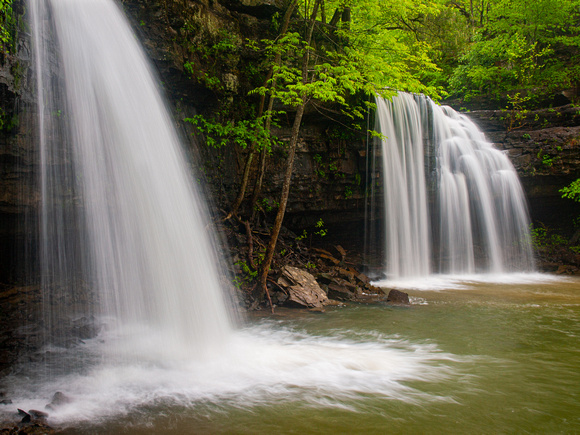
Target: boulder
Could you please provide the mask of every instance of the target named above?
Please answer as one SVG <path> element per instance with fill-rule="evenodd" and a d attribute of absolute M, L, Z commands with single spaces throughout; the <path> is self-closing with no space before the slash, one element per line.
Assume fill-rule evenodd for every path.
<path fill-rule="evenodd" d="M 49 410 L 54 410 L 62 405 L 70 403 L 72 400 L 62 392 L 56 392 L 53 396 L 51 402 L 44 407 Z"/>
<path fill-rule="evenodd" d="M 288 292 L 288 299 L 286 302 L 300 305 L 309 308 L 321 308 L 329 303 L 328 297 L 310 273 L 298 268 L 289 266 L 285 266 L 280 277 L 276 283 Z"/>
<path fill-rule="evenodd" d="M 407 293 L 402 292 L 398 290 L 393 289 L 391 290 L 390 290 L 386 301 L 394 304 L 409 305 L 410 305 L 409 297 Z"/>
<path fill-rule="evenodd" d="M 356 299 L 356 294 L 354 293 L 348 288 L 337 283 L 333 282 L 328 285 L 328 296 L 334 299 L 345 301 L 350 301 Z"/>
<path fill-rule="evenodd" d="M 49 414 L 45 412 L 38 410 L 31 409 L 29 412 L 30 416 L 34 417 L 35 418 L 43 420 L 48 418 Z"/>

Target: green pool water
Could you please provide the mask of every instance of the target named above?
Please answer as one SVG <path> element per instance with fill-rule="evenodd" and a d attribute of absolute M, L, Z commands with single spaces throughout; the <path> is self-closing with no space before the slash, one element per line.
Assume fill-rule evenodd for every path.
<path fill-rule="evenodd" d="M 395 307 L 384 305 L 350 305 L 328 309 L 324 314 L 279 309 L 273 317 L 264 313 L 252 316 L 247 322 L 263 325 L 275 336 L 279 330 L 299 331 L 306 336 L 322 337 L 333 336 L 349 342 L 372 342 L 373 336 L 392 341 L 392 347 L 405 348 L 405 354 L 392 369 L 404 371 L 414 356 L 414 345 L 419 353 L 431 350 L 442 358 L 424 362 L 425 373 L 436 370 L 438 375 L 421 378 L 421 373 L 413 372 L 409 379 L 396 379 L 398 393 L 393 395 L 373 393 L 372 386 L 361 392 L 343 396 L 339 389 L 349 385 L 343 378 L 335 389 L 327 388 L 317 394 L 316 383 L 305 384 L 297 378 L 295 385 L 285 378 L 282 392 L 264 395 L 263 400 L 243 402 L 246 392 L 239 392 L 241 398 L 203 399 L 185 404 L 163 400 L 149 402 L 100 423 L 82 423 L 67 429 L 65 433 L 136 433 L 265 434 L 391 433 L 395 434 L 440 433 L 580 433 L 580 280 L 568 279 L 563 281 L 516 284 L 463 283 L 463 289 L 442 289 L 438 291 L 406 290 L 414 303 L 408 307 Z M 264 368 L 258 359 L 254 368 L 258 373 Z M 276 382 L 269 381 L 269 388 L 276 388 Z M 321 378 L 334 375 L 326 371 Z"/>

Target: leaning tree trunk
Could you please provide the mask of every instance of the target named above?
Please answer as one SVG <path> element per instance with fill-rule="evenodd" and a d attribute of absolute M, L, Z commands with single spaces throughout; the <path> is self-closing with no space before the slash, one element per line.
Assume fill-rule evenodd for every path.
<path fill-rule="evenodd" d="M 274 225 L 271 231 L 271 235 L 261 267 L 260 278 L 255 294 L 255 303 L 259 303 L 266 294 L 272 306 L 267 287 L 267 280 L 285 213 L 289 195 L 294 161 L 302 119 L 307 101 L 307 97 L 304 93 L 301 97 L 301 104 L 297 106 L 297 109 L 292 128 L 287 163 L 279 208 L 276 217 Z M 306 47 L 302 64 L 302 83 L 306 85 L 308 78 L 308 69 L 310 50 L 310 46 L 318 9 L 322 0 L 316 0 L 313 9 L 305 41 Z"/>
<path fill-rule="evenodd" d="M 226 219 L 230 218 L 237 215 L 240 206 L 244 199 L 249 181 L 249 177 L 253 160 L 256 154 L 256 143 L 252 143 L 251 148 L 245 163 L 241 186 L 237 197 L 233 205 L 231 210 Z M 289 22 L 297 2 L 297 0 L 293 0 L 288 7 L 284 15 L 283 24 L 280 34 L 282 37 L 287 31 L 289 26 Z M 263 177 L 263 169 L 266 150 L 262 149 L 260 162 L 259 177 L 260 182 L 255 185 L 261 188 L 261 184 Z M 273 100 L 271 96 L 268 107 L 268 115 L 265 129 L 269 132 L 271 121 L 271 113 L 273 105 Z M 263 115 L 265 102 L 265 94 L 261 98 L 258 113 L 258 119 Z M 253 211 L 257 198 L 256 187 L 255 187 L 252 200 L 251 207 Z M 266 78 L 264 87 L 273 75 L 273 68 L 271 68 Z M 274 63 L 279 64 L 281 60 L 281 56 L 278 52 Z M 272 87 L 276 87 L 276 81 L 273 81 Z M 252 210 L 252 218 L 249 220 L 253 220 L 254 213 Z"/>

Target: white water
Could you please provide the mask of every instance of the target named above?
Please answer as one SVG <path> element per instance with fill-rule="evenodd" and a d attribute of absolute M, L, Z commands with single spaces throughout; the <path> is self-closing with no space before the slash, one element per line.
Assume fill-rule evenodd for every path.
<path fill-rule="evenodd" d="M 30 0 L 38 74 L 43 205 L 41 246 L 47 322 L 58 326 L 62 318 L 87 314 L 76 305 L 76 298 L 89 288 L 98 294 L 99 306 L 94 312 L 108 325 L 99 336 L 73 348 L 49 346 L 38 361 L 20 368 L 22 373 L 5 378 L 2 391 L 15 403 L 0 406 L 4 418 L 10 419 L 16 409 L 43 409 L 58 390 L 72 401 L 50 410 L 49 424 L 69 426 L 85 421 L 96 422 L 159 406 L 196 407 L 206 403 L 247 408 L 276 402 L 297 401 L 319 407 L 354 408 L 358 399 L 373 396 L 412 403 L 453 400 L 408 386 L 409 381 L 429 383 L 457 376 L 448 365 L 459 359 L 440 351 L 434 343 L 413 344 L 400 337 L 350 331 L 310 334 L 269 323 L 240 330 L 233 330 L 218 281 L 217 260 L 207 230 L 207 217 L 170 119 L 155 86 L 155 80 L 133 35 L 113 0 Z M 48 63 L 57 38 L 60 65 Z M 64 90 L 51 74 L 61 66 Z M 56 287 L 64 291 L 63 299 L 52 294 Z"/>
<path fill-rule="evenodd" d="M 330 336 L 316 336 L 268 322 L 233 334 L 227 349 L 212 358 L 203 360 L 156 362 L 144 361 L 141 350 L 137 349 L 133 360 L 116 359 L 114 355 L 106 355 L 108 361 L 82 371 L 73 371 L 40 384 L 33 378 L 15 378 L 11 387 L 19 393 L 14 405 L 22 409 L 43 409 L 56 390 L 62 392 L 72 401 L 49 412 L 51 424 L 67 426 L 88 422 L 95 424 L 129 414 L 145 412 L 152 407 L 160 408 L 154 413 L 169 409 L 183 408 L 184 415 L 206 406 L 248 409 L 284 403 L 297 402 L 322 409 L 335 408 L 357 410 L 357 402 L 363 402 L 369 396 L 419 405 L 435 401 L 452 401 L 451 397 L 442 397 L 422 390 L 419 386 L 461 377 L 450 365 L 473 360 L 468 357 L 457 357 L 441 351 L 432 343 L 413 344 L 402 338 L 375 333 L 335 332 Z M 62 357 L 82 361 L 103 358 L 103 347 L 99 340 L 91 340 L 73 352 L 66 352 Z M 100 339 L 115 341 L 115 337 L 104 336 Z"/>
<path fill-rule="evenodd" d="M 44 202 L 59 201 L 51 197 L 51 187 L 65 181 L 82 206 L 65 216 L 60 213 L 45 214 L 42 228 L 84 227 L 76 233 L 82 240 L 77 242 L 86 258 L 81 277 L 97 292 L 100 302 L 99 314 L 118 323 L 114 327 L 129 331 L 149 328 L 165 336 L 158 346 L 160 353 L 176 358 L 191 358 L 215 346 L 223 346 L 232 329 L 219 283 L 216 255 L 206 229 L 208 220 L 174 128 L 157 90 L 154 77 L 134 36 L 114 2 L 107 0 L 32 0 L 33 23 L 44 23 L 49 16 L 56 36 L 63 72 L 66 103 L 62 110 L 69 128 L 66 154 L 72 161 L 73 175 L 69 176 L 47 162 L 43 166 Z M 45 264 L 67 263 L 72 254 L 64 243 L 45 247 Z M 41 68 L 48 68 L 46 55 L 40 53 L 38 63 Z M 54 235 L 44 233 L 47 245 Z M 41 137 L 49 137 L 53 132 L 45 131 Z M 51 145 L 62 147 L 64 143 L 58 142 Z M 44 145 L 49 147 L 51 142 L 44 139 Z M 42 155 L 56 153 L 50 149 Z M 51 14 L 35 15 L 49 10 Z"/>
<path fill-rule="evenodd" d="M 473 122 L 448 107 L 441 107 L 422 96 L 401 93 L 390 101 L 377 98 L 377 129 L 384 137 L 381 141 L 385 197 L 386 241 L 386 261 L 385 272 L 389 280 L 430 276 L 434 272 L 451 274 L 498 273 L 532 271 L 534 266 L 529 229 L 530 224 L 524 195 L 515 170 L 506 155 L 492 146 Z M 429 198 L 425 174 L 436 173 L 433 198 Z M 435 151 L 435 168 L 431 168 L 423 155 L 426 149 Z M 437 206 L 430 217 L 429 201 Z M 438 252 L 433 252 L 432 246 L 439 246 Z"/>

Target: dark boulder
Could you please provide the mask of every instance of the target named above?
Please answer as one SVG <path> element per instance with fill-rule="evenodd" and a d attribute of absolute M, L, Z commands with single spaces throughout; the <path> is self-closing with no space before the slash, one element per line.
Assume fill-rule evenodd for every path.
<path fill-rule="evenodd" d="M 409 297 L 408 294 L 398 290 L 392 289 L 389 293 L 387 298 L 387 302 L 394 304 L 406 305 L 410 305 Z"/>

